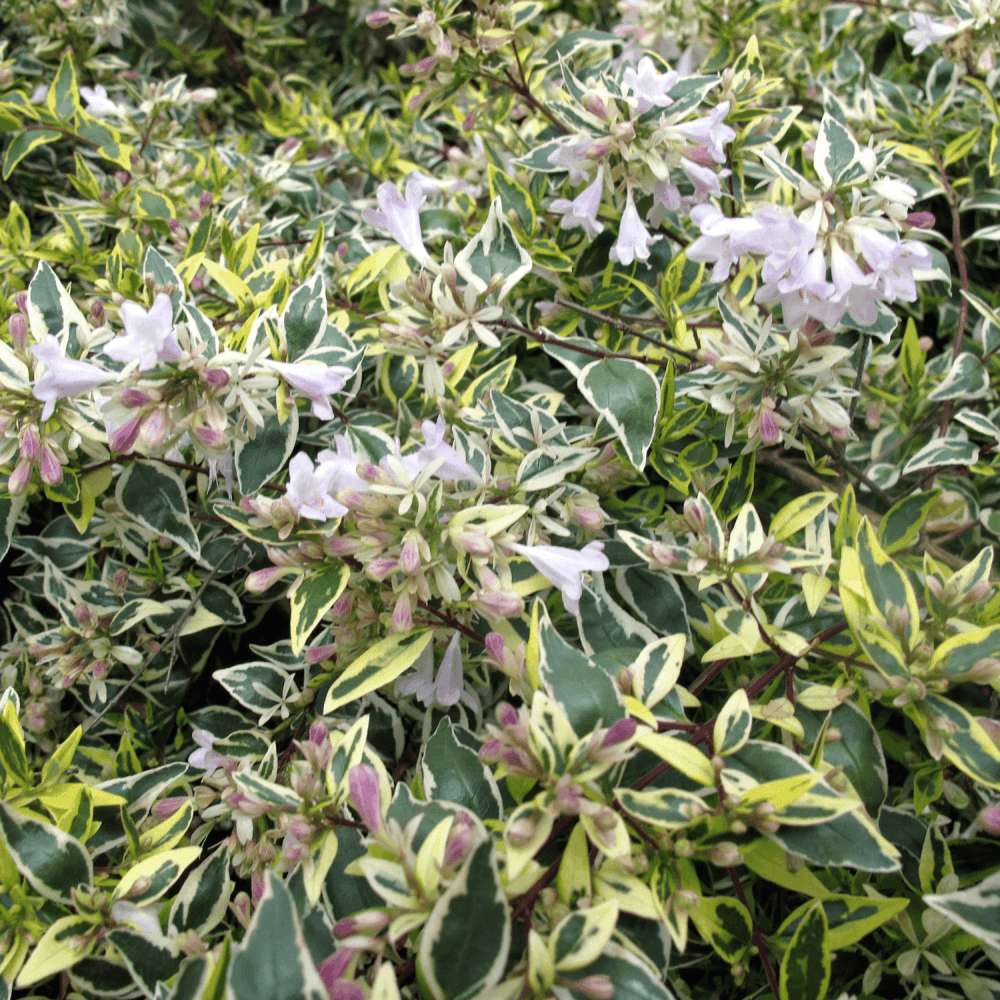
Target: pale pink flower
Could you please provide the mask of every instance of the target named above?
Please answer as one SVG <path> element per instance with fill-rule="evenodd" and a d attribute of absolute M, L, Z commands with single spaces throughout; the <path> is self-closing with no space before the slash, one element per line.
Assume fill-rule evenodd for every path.
<path fill-rule="evenodd" d="M 352 803 L 370 832 L 377 832 L 382 826 L 380 792 L 378 774 L 371 765 L 361 764 L 352 768 L 349 775 L 349 786 Z"/>
<path fill-rule="evenodd" d="M 592 541 L 578 551 L 560 546 L 546 545 L 529 546 L 516 543 L 508 543 L 507 547 L 528 559 L 537 571 L 561 590 L 565 608 L 575 615 L 579 615 L 579 600 L 582 595 L 583 586 L 582 573 L 587 572 L 604 572 L 610 568 L 609 560 L 603 553 L 604 542 Z"/>
<path fill-rule="evenodd" d="M 43 422 L 51 417 L 57 400 L 93 390 L 111 377 L 108 373 L 90 363 L 62 357 L 59 342 L 55 336 L 49 334 L 42 343 L 32 345 L 32 353 L 45 367 L 44 373 L 33 383 L 32 395 L 45 404 L 40 418 Z"/>
<path fill-rule="evenodd" d="M 817 248 L 809 255 L 805 266 L 799 275 L 763 285 L 756 294 L 755 301 L 765 303 L 781 300 L 784 324 L 791 328 L 798 327 L 807 317 L 814 317 L 825 323 L 829 312 L 829 298 L 835 287 L 826 280 L 826 263 L 823 251 Z"/>
<path fill-rule="evenodd" d="M 434 474 L 439 478 L 450 481 L 475 480 L 479 478 L 476 472 L 458 453 L 453 447 L 444 441 L 447 426 L 443 416 L 439 415 L 437 421 L 424 420 L 421 425 L 424 443 L 415 455 L 420 469 L 436 461 L 441 461 Z"/>
<path fill-rule="evenodd" d="M 194 767 L 205 770 L 207 778 L 219 770 L 228 758 L 224 755 L 216 752 L 213 748 L 215 738 L 211 732 L 203 729 L 195 729 L 192 733 L 192 738 L 199 747 L 188 756 L 188 763 Z"/>
<path fill-rule="evenodd" d="M 555 166 L 568 171 L 570 183 L 574 185 L 582 183 L 588 179 L 589 169 L 592 165 L 592 161 L 587 155 L 591 142 L 590 137 L 561 143 L 548 157 L 549 162 Z"/>
<path fill-rule="evenodd" d="M 292 458 L 289 464 L 289 480 L 284 499 L 298 515 L 316 521 L 324 522 L 330 519 L 344 516 L 349 510 L 332 498 L 330 490 L 334 480 L 335 470 L 329 466 L 319 465 L 315 469 L 311 460 L 306 454 L 300 452 Z"/>
<path fill-rule="evenodd" d="M 866 262 L 876 275 L 875 291 L 879 299 L 889 302 L 899 300 L 911 302 L 916 300 L 917 292 L 913 271 L 927 269 L 932 266 L 932 256 L 928 247 L 915 241 L 898 241 L 870 227 L 857 227 L 853 233 L 855 242 Z"/>
<path fill-rule="evenodd" d="M 597 218 L 602 199 L 603 189 L 603 168 L 599 168 L 595 180 L 588 186 L 573 200 L 557 199 L 551 205 L 552 210 L 562 214 L 560 228 L 568 229 L 582 226 L 590 239 L 594 239 L 604 229 L 604 225 Z"/>
<path fill-rule="evenodd" d="M 809 254 L 815 246 L 816 236 L 814 230 L 777 206 L 769 204 L 756 206 L 754 213 L 754 221 L 757 225 L 756 231 L 747 238 L 747 247 L 751 252 L 766 255 L 761 272 L 761 277 L 764 283 L 774 282 L 789 274 L 793 278 L 804 269 Z"/>
<path fill-rule="evenodd" d="M 654 185 L 653 198 L 653 204 L 646 217 L 646 221 L 654 228 L 659 227 L 666 218 L 668 212 L 676 212 L 682 207 L 682 201 L 678 187 L 672 183 L 658 180 Z"/>
<path fill-rule="evenodd" d="M 334 416 L 329 396 L 343 391 L 347 379 L 354 373 L 349 367 L 340 365 L 329 366 L 316 363 L 286 363 L 269 360 L 264 363 L 277 372 L 290 385 L 312 401 L 312 415 L 329 421 Z"/>
<path fill-rule="evenodd" d="M 627 200 L 620 224 L 618 237 L 609 254 L 611 260 L 626 266 L 630 265 L 636 259 L 644 261 L 650 258 L 650 245 L 660 239 L 660 236 L 651 236 L 642 221 L 635 206 L 631 188 L 627 192 Z"/>
<path fill-rule="evenodd" d="M 153 304 L 148 311 L 133 302 L 124 302 L 120 308 L 126 334 L 109 341 L 103 348 L 105 355 L 119 362 L 126 363 L 138 359 L 138 369 L 145 372 L 161 361 L 177 362 L 181 358 L 182 352 L 173 329 L 173 306 L 169 296 L 162 292 L 157 294 Z"/>
<path fill-rule="evenodd" d="M 727 169 L 715 171 L 710 168 L 704 167 L 682 156 L 680 163 L 681 169 L 694 188 L 694 193 L 691 197 L 692 201 L 697 204 L 706 202 L 710 198 L 722 198 L 721 180 L 729 176 L 731 172 Z"/>
<path fill-rule="evenodd" d="M 842 306 L 841 314 L 829 325 L 834 326 L 842 316 L 844 311 L 849 311 L 852 318 L 865 326 L 874 323 L 878 316 L 878 298 L 874 288 L 876 277 L 874 273 L 864 274 L 855 260 L 834 242 L 831 249 L 831 273 L 835 290 L 829 299 L 833 306 Z"/>
<path fill-rule="evenodd" d="M 324 449 L 318 453 L 317 461 L 332 478 L 330 492 L 335 494 L 344 489 L 353 489 L 363 493 L 369 490 L 371 484 L 358 475 L 357 470 L 359 462 L 353 452 L 348 435 L 335 435 L 335 450 Z"/>
<path fill-rule="evenodd" d="M 367 209 L 362 212 L 363 219 L 373 226 L 388 231 L 391 237 L 405 250 L 418 261 L 425 262 L 430 260 L 423 243 L 419 213 L 419 209 L 426 199 L 421 181 L 415 177 L 407 180 L 405 200 L 393 183 L 385 182 L 378 186 L 376 193 L 379 209 Z"/>
<path fill-rule="evenodd" d="M 957 26 L 934 20 L 928 13 L 912 12 L 910 16 L 913 26 L 903 34 L 903 41 L 912 46 L 914 55 L 919 54 L 932 45 L 936 45 L 955 34 L 958 30 Z"/>
<path fill-rule="evenodd" d="M 624 85 L 632 94 L 637 106 L 638 113 L 643 114 L 656 106 L 664 109 L 674 102 L 668 95 L 678 80 L 678 75 L 673 69 L 661 74 L 657 72 L 652 59 L 648 55 L 639 60 L 637 68 L 627 67 L 624 73 Z"/>
<path fill-rule="evenodd" d="M 435 706 L 447 708 L 461 702 L 477 713 L 481 707 L 477 695 L 464 689 L 464 677 L 459 632 L 454 632 L 435 676 L 434 667 L 433 644 L 428 645 L 415 664 L 411 672 L 396 681 L 393 692 L 398 696 L 413 696 L 427 708 Z"/>
<path fill-rule="evenodd" d="M 755 219 L 730 218 L 710 204 L 693 206 L 690 213 L 692 219 L 700 228 L 703 234 L 688 247 L 686 253 L 688 259 L 697 262 L 714 263 L 711 280 L 718 283 L 727 279 L 732 264 L 749 249 L 753 237 L 758 234 L 759 224 Z"/>
<path fill-rule="evenodd" d="M 733 140 L 736 136 L 735 130 L 723 123 L 730 109 L 730 101 L 723 101 L 712 110 L 709 115 L 676 125 L 676 129 L 689 140 L 707 147 L 713 160 L 718 163 L 726 162 L 723 145 Z"/>

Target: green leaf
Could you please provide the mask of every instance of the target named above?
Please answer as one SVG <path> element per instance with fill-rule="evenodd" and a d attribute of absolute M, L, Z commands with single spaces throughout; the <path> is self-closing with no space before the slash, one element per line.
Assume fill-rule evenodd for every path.
<path fill-rule="evenodd" d="M 864 169 L 859 162 L 861 150 L 850 131 L 844 124 L 828 114 L 824 114 L 818 132 L 813 163 L 816 172 L 824 186 L 829 189 L 857 180 L 865 175 Z"/>
<path fill-rule="evenodd" d="M 568 981 L 573 1000 L 591 1000 L 593 993 L 582 988 L 577 990 L 570 984 L 595 976 L 605 976 L 614 987 L 614 1000 L 674 1000 L 673 996 L 662 982 L 641 959 L 614 941 L 606 946 L 603 954 L 588 966 L 578 970 L 560 974 L 560 978 Z"/>
<path fill-rule="evenodd" d="M 814 903 L 799 924 L 782 959 L 779 980 L 779 1000 L 825 1000 L 831 973 L 830 946 L 827 938 L 828 928 L 827 919 L 822 906 Z"/>
<path fill-rule="evenodd" d="M 96 925 L 92 919 L 72 914 L 58 919 L 49 926 L 20 971 L 16 986 L 21 987 L 29 986 L 69 968 L 92 951 L 97 942 Z"/>
<path fill-rule="evenodd" d="M 229 966 L 228 985 L 231 995 L 242 1000 L 326 1000 L 326 991 L 306 948 L 298 915 L 291 894 L 274 873 L 268 871 L 264 891 L 240 948 Z"/>
<path fill-rule="evenodd" d="M 737 752 L 750 737 L 753 721 L 746 691 L 739 687 L 729 698 L 716 720 L 713 733 L 713 742 L 716 755 L 725 756 Z"/>
<path fill-rule="evenodd" d="M 454 268 L 480 294 L 485 293 L 495 275 L 502 279 L 496 293 L 498 302 L 502 302 L 522 277 L 529 273 L 532 267 L 531 257 L 519 243 L 512 228 L 504 217 L 501 197 L 496 197 L 493 201 L 485 224 L 454 259 Z"/>
<path fill-rule="evenodd" d="M 879 525 L 877 537 L 879 542 L 888 555 L 906 549 L 915 543 L 925 522 L 940 494 L 940 489 L 912 494 L 895 504 L 883 517 Z"/>
<path fill-rule="evenodd" d="M 934 387 L 927 396 L 927 400 L 937 402 L 960 399 L 969 400 L 983 397 L 989 392 L 990 380 L 988 369 L 977 355 L 965 351 L 952 363 L 944 380 Z"/>
<path fill-rule="evenodd" d="M 644 469 L 649 449 L 655 433 L 656 421 L 660 406 L 660 385 L 655 375 L 644 364 L 626 359 L 613 358 L 594 361 L 584 367 L 577 377 L 577 383 L 582 394 L 610 425 L 621 443 L 631 464 L 640 471 Z"/>
<path fill-rule="evenodd" d="M 418 981 L 424 993 L 435 1000 L 460 1000 L 497 984 L 503 976 L 511 941 L 510 912 L 498 872 L 495 847 L 492 840 L 485 840 L 472 851 L 450 886 L 434 906 L 421 934 L 417 960 Z"/>
<path fill-rule="evenodd" d="M 734 965 L 743 960 L 752 943 L 752 920 L 749 912 L 739 900 L 727 897 L 703 897 L 697 908 L 691 911 L 690 916 L 700 934 L 728 964 Z"/>
<path fill-rule="evenodd" d="M 180 933 L 190 930 L 202 935 L 212 930 L 225 916 L 232 890 L 232 882 L 229 872 L 230 861 L 228 848 L 224 845 L 190 873 L 171 905 L 168 924 Z"/>
<path fill-rule="evenodd" d="M 769 533 L 774 535 L 776 540 L 780 542 L 790 538 L 815 520 L 836 498 L 836 494 L 832 492 L 812 492 L 798 497 L 786 505 L 771 519 Z"/>
<path fill-rule="evenodd" d="M 618 904 L 614 901 L 605 901 L 585 910 L 572 912 L 562 919 L 553 930 L 550 937 L 550 947 L 556 972 L 561 972 L 579 969 L 591 964 L 600 954 L 614 932 L 619 912 Z"/>
<path fill-rule="evenodd" d="M 421 783 L 426 797 L 455 803 L 467 808 L 481 819 L 500 819 L 503 811 L 502 801 L 498 787 L 489 770 L 479 759 L 478 754 L 470 745 L 475 745 L 476 737 L 469 733 L 467 742 L 460 742 L 456 734 L 456 728 L 446 716 L 424 746 L 421 761 Z"/>
<path fill-rule="evenodd" d="M 825 4 L 820 16 L 820 51 L 826 51 L 839 33 L 845 29 L 855 18 L 861 14 L 861 9 L 853 4 L 843 3 Z"/>
<path fill-rule="evenodd" d="M 284 669 L 274 664 L 261 661 L 255 661 L 215 671 L 213 676 L 238 702 L 258 714 L 273 713 L 288 700 L 298 697 L 298 689 L 292 676 Z"/>
<path fill-rule="evenodd" d="M 155 940 L 140 932 L 120 927 L 108 932 L 108 938 L 117 950 L 128 967 L 135 982 L 146 996 L 152 999 L 157 992 L 157 985 L 172 978 L 179 970 L 180 958 L 175 945 L 171 945 L 165 938 Z"/>
<path fill-rule="evenodd" d="M 200 544 L 189 515 L 185 484 L 178 475 L 168 468 L 148 462 L 139 461 L 131 464 L 119 479 L 116 489 L 116 498 L 121 508 L 147 529 L 172 540 L 194 558 L 200 556 Z"/>
<path fill-rule="evenodd" d="M 694 817 L 701 814 L 703 807 L 703 800 L 692 793 L 672 788 L 637 791 L 627 788 L 615 788 L 614 793 L 625 811 L 647 823 L 665 829 L 679 829 L 691 825 Z"/>
<path fill-rule="evenodd" d="M 907 322 L 902 344 L 900 356 L 900 361 L 904 377 L 911 388 L 918 386 L 923 377 L 925 366 L 925 355 L 920 347 L 914 320 L 910 318 Z"/>
<path fill-rule="evenodd" d="M 293 408 L 287 420 L 282 423 L 277 414 L 272 414 L 265 419 L 263 428 L 258 428 L 254 440 L 238 441 L 234 449 L 236 471 L 241 493 L 247 496 L 255 494 L 284 468 L 295 446 L 298 432 L 298 408 Z"/>
<path fill-rule="evenodd" d="M 0 781 L 4 776 L 23 787 L 29 787 L 32 782 L 32 773 L 29 767 L 26 753 L 24 736 L 18 717 L 14 700 L 9 698 L 4 706 L 0 719 L 0 769 Z"/>
<path fill-rule="evenodd" d="M 392 635 L 378 641 L 351 663 L 329 688 L 323 709 L 325 715 L 393 681 L 416 661 L 433 638 L 433 629 L 418 629 L 405 635 Z"/>
<path fill-rule="evenodd" d="M 284 331 L 287 350 L 287 361 L 293 362 L 315 345 L 321 343 L 327 323 L 327 305 L 325 281 L 322 273 L 317 273 L 290 295 L 280 318 L 281 326 Z"/>
<path fill-rule="evenodd" d="M 919 613 L 914 590 L 906 574 L 882 549 L 868 520 L 864 519 L 858 532 L 856 546 L 860 567 L 871 608 L 887 623 L 892 623 L 892 608 L 905 613 L 904 634 L 911 643 L 915 642 L 919 626 Z"/>
<path fill-rule="evenodd" d="M 74 115 L 80 108 L 80 101 L 75 72 L 71 56 L 67 53 L 63 58 L 53 81 L 48 90 L 46 102 L 49 111 L 62 121 L 69 123 Z"/>
<path fill-rule="evenodd" d="M 31 153 L 42 146 L 55 141 L 61 138 L 61 133 L 52 129 L 34 127 L 16 135 L 7 148 L 4 158 L 2 172 L 2 179 L 6 181 L 20 162 Z"/>
<path fill-rule="evenodd" d="M 350 567 L 340 562 L 324 565 L 300 578 L 296 587 L 290 598 L 291 612 L 290 637 L 293 654 L 300 653 L 312 631 L 344 591 L 351 574 Z"/>
<path fill-rule="evenodd" d="M 183 873 L 201 854 L 201 847 L 184 847 L 158 853 L 132 866 L 116 886 L 112 897 L 113 901 L 125 899 L 136 905 L 148 904 L 158 899 L 172 886 Z"/>
<path fill-rule="evenodd" d="M 953 921 L 961 928 L 971 934 L 983 944 L 994 949 L 1000 949 L 1000 873 L 989 876 L 973 888 L 945 894 L 930 894 L 922 896 L 924 903 Z"/>
<path fill-rule="evenodd" d="M 162 220 L 168 220 L 176 217 L 176 210 L 170 198 L 158 191 L 148 188 L 141 187 L 136 189 L 136 215 L 140 218 L 150 218 Z"/>
<path fill-rule="evenodd" d="M 943 162 L 946 167 L 965 157 L 972 151 L 982 132 L 982 126 L 975 126 L 974 128 L 950 141 L 946 146 L 942 154 Z"/>
<path fill-rule="evenodd" d="M 4 844 L 18 870 L 25 876 L 33 888 L 47 899 L 65 903 L 72 902 L 72 890 L 79 885 L 90 886 L 93 881 L 93 867 L 90 854 L 76 838 L 45 822 L 27 817 L 0 800 L 0 832 Z"/>
<path fill-rule="evenodd" d="M 535 208 L 531 197 L 527 190 L 491 163 L 488 166 L 488 176 L 491 198 L 500 198 L 505 213 L 514 212 L 523 231 L 529 235 L 533 233 L 537 224 Z"/>

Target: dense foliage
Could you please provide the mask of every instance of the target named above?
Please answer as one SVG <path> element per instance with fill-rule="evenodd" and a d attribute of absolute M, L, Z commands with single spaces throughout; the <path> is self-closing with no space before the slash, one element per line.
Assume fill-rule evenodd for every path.
<path fill-rule="evenodd" d="M 0 997 L 140 997 L 180 1000 L 660 1000 L 997 997 L 1000 989 L 1000 598 L 991 547 L 1000 531 L 999 0 L 717 0 L 396 0 L 280 0 L 0 0 L 0 468 L 0 548 L 6 553 L 0 670 Z"/>

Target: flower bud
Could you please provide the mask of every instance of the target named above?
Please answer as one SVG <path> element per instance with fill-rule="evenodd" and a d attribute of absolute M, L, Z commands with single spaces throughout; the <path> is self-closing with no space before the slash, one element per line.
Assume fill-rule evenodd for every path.
<path fill-rule="evenodd" d="M 12 495 L 19 495 L 25 493 L 30 486 L 31 482 L 33 463 L 25 458 L 21 458 L 10 475 L 7 484 L 7 491 Z"/>
<path fill-rule="evenodd" d="M 126 389 L 121 393 L 120 400 L 123 406 L 127 408 L 134 408 L 144 406 L 151 402 L 151 396 L 145 391 L 132 387 Z"/>
<path fill-rule="evenodd" d="M 226 386 L 230 380 L 230 375 L 226 370 L 219 368 L 206 368 L 201 371 L 201 376 L 211 387 L 220 388 Z"/>
<path fill-rule="evenodd" d="M 186 796 L 177 796 L 160 800 L 153 805 L 152 812 L 158 819 L 166 819 L 173 815 L 189 801 Z"/>
<path fill-rule="evenodd" d="M 113 452 L 126 453 L 130 451 L 134 445 L 142 425 L 143 419 L 141 414 L 136 414 L 123 424 L 113 430 L 108 437 L 108 445 Z"/>
<path fill-rule="evenodd" d="M 732 867 L 742 863 L 743 857 L 737 845 L 731 842 L 722 842 L 712 846 L 705 854 L 707 860 L 719 867 Z"/>
<path fill-rule="evenodd" d="M 986 807 L 980 811 L 978 818 L 981 826 L 988 832 L 996 835 L 1000 835 L 1000 805 L 995 804 Z"/>
<path fill-rule="evenodd" d="M 573 992 L 582 994 L 590 1000 L 612 1000 L 616 989 L 607 974 L 592 974 L 575 981 L 572 985 Z"/>
<path fill-rule="evenodd" d="M 352 768 L 349 775 L 349 785 L 352 804 L 369 830 L 375 832 L 381 828 L 381 815 L 380 794 L 378 774 L 371 766 L 362 764 Z"/>
<path fill-rule="evenodd" d="M 23 353 L 26 349 L 27 343 L 28 325 L 25 316 L 21 313 L 14 313 L 8 319 L 8 332 L 15 350 Z"/>
<path fill-rule="evenodd" d="M 30 423 L 23 430 L 20 443 L 20 452 L 21 456 L 32 461 L 37 461 L 40 455 L 41 449 L 40 439 L 37 426 Z"/>
<path fill-rule="evenodd" d="M 39 464 L 39 470 L 42 481 L 47 485 L 52 486 L 60 484 L 63 479 L 63 471 L 59 462 L 50 448 L 46 444 L 42 449 Z"/>
<path fill-rule="evenodd" d="M 626 717 L 613 724 L 606 732 L 603 739 L 602 746 L 610 746 L 628 741 L 634 736 L 637 726 L 636 719 Z"/>

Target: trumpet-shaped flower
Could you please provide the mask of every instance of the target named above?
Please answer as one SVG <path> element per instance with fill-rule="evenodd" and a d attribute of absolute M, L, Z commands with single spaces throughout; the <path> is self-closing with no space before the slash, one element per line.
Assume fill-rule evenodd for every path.
<path fill-rule="evenodd" d="M 464 690 L 464 676 L 459 633 L 454 632 L 435 676 L 434 668 L 433 643 L 427 647 L 414 665 L 412 672 L 396 681 L 393 692 L 398 696 L 413 696 L 427 708 L 434 706 L 446 708 L 462 702 L 475 712 L 480 712 L 481 706 L 476 693 Z"/>
<path fill-rule="evenodd" d="M 609 569 L 609 560 L 603 553 L 604 542 L 592 541 L 579 551 L 559 546 L 547 545 L 528 546 L 517 543 L 508 543 L 507 547 L 528 559 L 538 572 L 561 590 L 565 608 L 575 615 L 579 615 L 579 600 L 582 595 L 583 586 L 582 573 L 587 572 L 603 572 Z"/>
<path fill-rule="evenodd" d="M 826 265 L 824 252 L 817 247 L 808 257 L 805 267 L 798 275 L 760 286 L 754 301 L 765 303 L 781 300 L 784 324 L 791 328 L 797 327 L 809 316 L 826 323 L 830 310 L 829 298 L 834 291 L 834 286 L 826 280 Z"/>
<path fill-rule="evenodd" d="M 370 484 L 358 475 L 357 470 L 359 462 L 352 449 L 349 438 L 345 435 L 335 435 L 335 450 L 325 449 L 319 452 L 317 458 L 319 466 L 326 470 L 332 470 L 332 483 L 329 491 L 334 494 L 344 489 L 353 489 L 363 493 L 370 489 Z"/>
<path fill-rule="evenodd" d="M 173 328 L 173 306 L 169 296 L 161 292 L 156 297 L 153 304 L 148 311 L 132 301 L 121 304 L 121 313 L 126 335 L 110 340 L 104 347 L 104 353 L 115 361 L 126 363 L 138 359 L 139 371 L 146 371 L 154 367 L 158 361 L 177 361 L 183 356 Z"/>
<path fill-rule="evenodd" d="M 309 457 L 302 452 L 293 457 L 289 464 L 289 481 L 284 498 L 298 515 L 320 522 L 345 515 L 348 511 L 346 507 L 334 500 L 330 493 L 335 478 L 335 468 L 322 464 L 315 468 Z"/>
<path fill-rule="evenodd" d="M 618 239 L 609 254 L 611 260 L 626 266 L 630 265 L 635 259 L 648 260 L 650 255 L 650 245 L 662 237 L 650 235 L 636 209 L 630 188 L 627 194 L 627 203 L 620 223 Z"/>
<path fill-rule="evenodd" d="M 754 213 L 755 231 L 747 235 L 746 248 L 752 252 L 766 255 L 761 272 L 761 277 L 765 283 L 777 281 L 787 275 L 794 277 L 804 269 L 809 254 L 815 246 L 816 236 L 814 230 L 775 205 L 765 204 L 757 207 Z"/>
<path fill-rule="evenodd" d="M 195 729 L 192 734 L 193 741 L 198 745 L 198 749 L 192 752 L 188 758 L 188 763 L 194 767 L 205 770 L 207 777 L 212 775 L 224 764 L 227 759 L 225 755 L 219 753 L 213 749 L 215 738 L 209 730 Z"/>
<path fill-rule="evenodd" d="M 909 15 L 913 26 L 903 34 L 903 41 L 912 46 L 914 55 L 919 54 L 932 45 L 936 45 L 955 34 L 958 30 L 957 26 L 934 20 L 928 13 L 914 12 Z"/>
<path fill-rule="evenodd" d="M 682 156 L 680 163 L 681 169 L 694 188 L 694 193 L 691 200 L 697 204 L 703 203 L 712 197 L 718 198 L 722 197 L 721 180 L 729 176 L 731 172 L 727 169 L 715 171 L 710 168 L 696 163 Z"/>
<path fill-rule="evenodd" d="M 854 232 L 855 243 L 868 265 L 876 275 L 875 290 L 878 298 L 891 303 L 899 299 L 905 301 L 916 301 L 917 293 L 913 271 L 930 268 L 932 264 L 932 257 L 929 247 L 914 241 L 898 241 L 870 227 L 859 227 Z"/>
<path fill-rule="evenodd" d="M 712 110 L 709 115 L 679 124 L 675 128 L 686 138 L 695 143 L 705 146 L 716 163 L 724 163 L 726 159 L 723 145 L 733 140 L 736 135 L 736 131 L 724 123 L 730 108 L 730 101 L 723 101 Z"/>
<path fill-rule="evenodd" d="M 694 206 L 690 213 L 692 220 L 698 224 L 703 234 L 687 248 L 687 256 L 689 260 L 714 264 L 711 281 L 716 282 L 724 281 L 728 276 L 730 268 L 749 247 L 752 237 L 757 234 L 760 225 L 753 219 L 727 217 L 715 207 L 707 204 Z"/>
<path fill-rule="evenodd" d="M 393 183 L 385 182 L 379 185 L 376 192 L 379 209 L 365 209 L 362 214 L 365 221 L 378 228 L 388 231 L 391 237 L 414 258 L 423 263 L 430 260 L 423 243 L 419 213 L 420 207 L 426 199 L 423 182 L 417 177 L 407 180 L 405 200 Z"/>
<path fill-rule="evenodd" d="M 62 357 L 58 340 L 55 336 L 49 334 L 43 342 L 32 346 L 32 354 L 45 365 L 45 372 L 35 381 L 32 391 L 33 397 L 45 403 L 40 419 L 45 422 L 52 414 L 57 400 L 93 390 L 111 377 L 107 372 L 90 363 Z"/>
<path fill-rule="evenodd" d="M 637 68 L 627 67 L 624 73 L 624 84 L 631 92 L 636 103 L 639 114 L 644 114 L 655 106 L 665 108 L 674 103 L 668 94 L 678 81 L 678 74 L 673 69 L 661 74 L 657 72 L 652 59 L 648 55 L 639 60 Z"/>
<path fill-rule="evenodd" d="M 555 166 L 569 171 L 569 180 L 572 185 L 582 183 L 588 179 L 591 161 L 586 155 L 591 145 L 591 138 L 583 138 L 560 144 L 548 157 L 549 162 Z"/>
<path fill-rule="evenodd" d="M 441 479 L 453 481 L 478 480 L 478 474 L 458 453 L 453 447 L 444 441 L 447 427 L 443 416 L 439 416 L 437 421 L 423 420 L 421 427 L 425 442 L 415 455 L 419 470 L 434 461 L 440 460 L 441 462 L 434 474 Z M 414 456 L 407 456 L 411 461 Z"/>
<path fill-rule="evenodd" d="M 93 115 L 116 114 L 121 110 L 118 104 L 109 98 L 106 89 L 103 85 L 98 84 L 93 89 L 85 86 L 79 88 L 79 95 L 87 102 L 86 111 Z"/>
<path fill-rule="evenodd" d="M 603 168 L 599 168 L 596 178 L 574 200 L 558 199 L 552 202 L 552 211 L 563 213 L 560 228 L 567 229 L 582 226 L 590 239 L 594 239 L 604 229 L 604 225 L 597 218 L 603 194 Z"/>
<path fill-rule="evenodd" d="M 322 364 L 300 363 L 286 363 L 268 360 L 265 364 L 274 370 L 290 385 L 312 401 L 312 415 L 328 421 L 334 417 L 329 395 L 342 392 L 347 380 L 353 373 L 349 367 L 340 365 L 327 366 Z"/>

